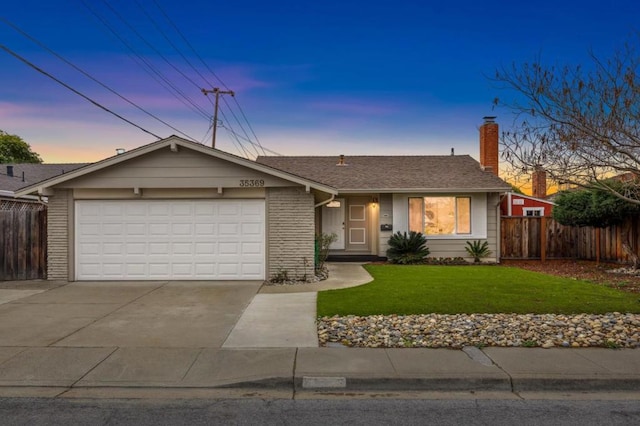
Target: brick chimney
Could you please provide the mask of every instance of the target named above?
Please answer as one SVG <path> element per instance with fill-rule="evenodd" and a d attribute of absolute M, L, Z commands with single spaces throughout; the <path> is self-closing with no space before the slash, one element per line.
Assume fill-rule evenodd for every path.
<path fill-rule="evenodd" d="M 488 116 L 483 118 L 484 122 L 480 128 L 480 165 L 486 170 L 498 175 L 499 171 L 498 167 L 499 163 L 499 126 L 495 121 L 495 117 Z"/>
<path fill-rule="evenodd" d="M 536 198 L 546 198 L 546 171 L 539 166 L 538 165 L 532 175 L 532 196 Z"/>

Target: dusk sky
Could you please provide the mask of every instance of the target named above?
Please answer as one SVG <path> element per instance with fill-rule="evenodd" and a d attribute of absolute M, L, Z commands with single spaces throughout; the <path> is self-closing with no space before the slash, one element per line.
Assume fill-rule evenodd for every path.
<path fill-rule="evenodd" d="M 489 79 L 499 67 L 540 58 L 547 64 L 587 64 L 590 50 L 606 57 L 636 32 L 640 6 L 637 0 L 501 1 L 408 1 L 350 0 L 314 2 L 290 0 L 272 2 L 252 0 L 215 1 L 123 0 L 23 0 L 3 3 L 0 25 L 0 43 L 96 102 L 162 138 L 175 134 L 209 144 L 212 103 L 199 89 L 217 87 L 234 89 L 241 111 L 230 97 L 221 102 L 222 126 L 218 128 L 217 148 L 243 156 L 228 128 L 255 141 L 251 128 L 265 148 L 286 155 L 390 154 L 447 155 L 451 150 L 478 158 L 478 128 L 484 115 L 496 115 L 503 131 L 513 122 L 508 111 L 493 107 L 493 98 L 508 98 L 514 94 L 499 91 Z M 5 51 L 0 49 L 0 129 L 20 136 L 48 162 L 88 162 L 114 155 L 116 148 L 132 149 L 158 139 L 108 113 L 21 62 Z M 166 126 L 93 81 L 7 25 L 11 23 L 117 93 L 176 129 Z"/>

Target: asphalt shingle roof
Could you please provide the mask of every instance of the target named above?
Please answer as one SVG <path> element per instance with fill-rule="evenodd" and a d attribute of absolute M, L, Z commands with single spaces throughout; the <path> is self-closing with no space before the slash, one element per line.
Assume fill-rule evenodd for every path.
<path fill-rule="evenodd" d="M 19 189 L 74 170 L 87 165 L 88 163 L 68 163 L 52 164 L 22 163 L 11 163 L 7 164 L 0 164 L 0 190 L 12 191 L 14 192 Z M 13 166 L 13 176 L 8 176 L 7 166 Z"/>
<path fill-rule="evenodd" d="M 345 156 L 345 165 L 340 167 L 338 156 L 261 156 L 256 159 L 257 162 L 312 180 L 332 186 L 340 190 L 396 190 L 403 189 L 438 190 L 510 190 L 511 186 L 492 173 L 483 170 L 478 162 L 468 155 L 456 155 L 452 156 Z"/>

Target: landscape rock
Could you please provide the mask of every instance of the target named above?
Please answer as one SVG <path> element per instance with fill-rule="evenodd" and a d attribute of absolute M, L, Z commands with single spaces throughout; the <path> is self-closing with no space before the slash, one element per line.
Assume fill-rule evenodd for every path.
<path fill-rule="evenodd" d="M 639 347 L 640 337 L 640 314 L 624 314 L 615 312 L 601 315 L 591 314 L 566 315 L 552 314 L 465 314 L 452 315 L 436 314 L 399 316 L 401 315 L 345 316 L 323 317 L 318 319 L 318 333 L 320 346 L 326 346 L 330 343 L 339 343 L 351 347 L 368 347 L 405 348 L 409 347 L 460 348 L 464 346 L 533 347 L 588 347 L 633 348 Z"/>

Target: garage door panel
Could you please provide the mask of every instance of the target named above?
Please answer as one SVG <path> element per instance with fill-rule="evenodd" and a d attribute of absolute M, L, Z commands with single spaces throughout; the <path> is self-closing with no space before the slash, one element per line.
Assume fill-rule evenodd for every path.
<path fill-rule="evenodd" d="M 133 200 L 105 200 L 101 201 L 77 201 L 76 206 L 76 276 L 80 279 L 264 279 L 265 259 L 264 200 L 183 200 L 169 201 Z"/>

